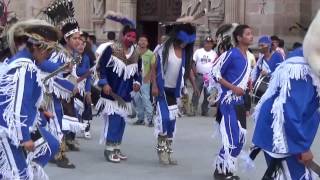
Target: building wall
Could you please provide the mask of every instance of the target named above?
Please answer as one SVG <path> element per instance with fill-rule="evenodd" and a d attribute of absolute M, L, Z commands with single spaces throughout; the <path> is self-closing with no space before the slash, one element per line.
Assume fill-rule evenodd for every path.
<path fill-rule="evenodd" d="M 253 29 L 255 37 L 255 44 L 259 36 L 264 34 L 271 35 L 277 35 L 285 40 L 287 47 L 291 47 L 292 43 L 297 41 L 301 42 L 305 33 L 304 28 L 308 27 L 320 6 L 320 0 L 211 0 L 202 1 L 204 6 L 207 6 L 208 12 L 207 16 L 208 18 L 208 27 L 212 35 L 216 31 L 217 27 L 223 23 L 231 23 L 233 22 L 249 24 Z M 211 9 L 208 6 L 208 1 L 212 4 L 217 4 L 221 1 L 224 1 L 224 10 L 223 14 L 216 12 L 222 9 Z M 199 1 L 195 0 L 185 0 L 183 3 L 182 14 L 187 11 L 188 7 L 193 6 Z M 303 28 L 298 27 L 297 23 L 303 27 Z M 221 15 L 223 15 L 223 21 L 221 21 Z"/>
<path fill-rule="evenodd" d="M 307 8 L 311 7 L 310 4 L 303 4 L 298 0 L 293 1 L 283 0 L 267 0 L 265 4 L 263 5 L 261 0 L 247 0 L 247 2 L 245 10 L 246 14 L 245 19 L 245 23 L 250 25 L 254 30 L 254 35 L 258 36 L 266 34 L 269 35 L 277 35 L 285 40 L 288 45 L 296 41 L 301 41 L 303 36 L 302 32 L 296 28 L 289 32 L 290 27 L 294 26 L 296 22 L 301 23 L 301 19 L 311 19 L 310 16 L 301 17 L 301 7 Z M 310 0 L 301 0 L 304 2 Z"/>
<path fill-rule="evenodd" d="M 302 40 L 304 34 L 303 30 L 296 28 L 289 29 L 298 23 L 305 27 L 307 27 L 317 12 L 320 7 L 320 0 L 264 0 L 265 4 L 262 4 L 263 0 L 202 0 L 200 10 L 206 7 L 208 12 L 205 18 L 202 18 L 199 29 L 200 34 L 204 35 L 210 33 L 213 35 L 218 27 L 223 23 L 228 23 L 232 22 L 245 23 L 253 27 L 254 33 L 256 36 L 255 41 L 259 35 L 267 34 L 271 35 L 275 34 L 278 35 L 286 41 L 289 47 L 293 42 Z M 119 32 L 121 28 L 119 24 L 105 19 L 105 13 L 109 10 L 120 12 L 132 19 L 136 21 L 137 4 L 137 0 L 74 0 L 75 4 L 76 17 L 82 29 L 94 33 L 97 37 L 98 41 L 105 41 L 107 31 L 114 31 Z M 21 19 L 27 19 L 36 16 L 42 8 L 46 7 L 52 0 L 13 0 L 10 5 L 10 10 L 15 11 L 16 15 Z M 194 5 L 200 0 L 182 0 L 182 14 L 188 11 L 189 7 L 192 11 Z M 93 4 L 97 2 L 102 2 L 103 6 L 98 16 Z"/>
<path fill-rule="evenodd" d="M 37 16 L 42 9 L 47 7 L 52 0 L 11 0 L 10 7 L 9 5 L 9 10 L 14 12 L 19 19 L 23 20 L 37 17 Z M 92 0 L 76 0 L 74 4 L 75 8 L 75 16 L 79 23 L 82 28 L 87 29 L 91 29 L 91 22 L 92 4 Z"/>

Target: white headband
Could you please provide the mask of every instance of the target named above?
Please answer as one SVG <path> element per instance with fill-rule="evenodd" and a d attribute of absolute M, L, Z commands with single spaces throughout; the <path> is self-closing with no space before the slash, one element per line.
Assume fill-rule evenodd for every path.
<path fill-rule="evenodd" d="M 79 28 L 75 28 L 77 29 L 74 29 L 65 34 L 64 37 L 66 38 L 73 34 L 77 32 L 80 32 Z"/>

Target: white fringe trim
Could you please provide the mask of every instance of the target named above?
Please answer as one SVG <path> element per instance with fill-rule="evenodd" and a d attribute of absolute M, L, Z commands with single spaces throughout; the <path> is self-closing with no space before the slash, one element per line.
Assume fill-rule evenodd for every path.
<path fill-rule="evenodd" d="M 36 80 L 40 88 L 44 91 L 43 85 L 39 76 L 38 76 L 40 71 L 33 62 L 29 59 L 24 58 L 20 58 L 10 64 L 5 63 L 1 64 L 0 81 L 0 95 L 7 96 L 6 101 L 0 103 L 1 104 L 7 104 L 6 108 L 4 109 L 3 118 L 6 123 L 7 127 L 7 132 L 12 142 L 15 146 L 19 146 L 21 139 L 22 141 L 22 136 L 20 132 L 20 127 L 27 126 L 19 119 L 23 118 L 27 118 L 27 116 L 23 116 L 20 114 L 16 114 L 14 109 L 16 96 L 17 92 L 17 84 L 20 76 L 24 76 L 26 72 L 31 72 L 31 77 L 35 71 L 37 75 Z M 35 105 L 38 109 L 42 101 L 43 96 L 41 91 L 40 96 L 37 101 Z M 17 69 L 14 74 L 7 74 L 10 70 L 18 68 Z M 17 102 L 20 103 L 22 102 Z"/>
<path fill-rule="evenodd" d="M 176 120 L 179 116 L 179 109 L 177 105 L 170 105 L 172 106 L 168 106 L 169 112 L 169 116 L 170 120 Z"/>
<path fill-rule="evenodd" d="M 63 115 L 62 122 L 62 130 L 70 131 L 75 133 L 79 133 L 84 131 L 86 127 L 86 124 L 84 123 L 80 123 L 77 118 L 65 115 Z"/>
<path fill-rule="evenodd" d="M 4 177 L 2 177 L 4 180 L 19 179 L 19 177 L 17 177 L 19 173 L 18 172 L 11 149 L 7 139 L 5 138 L 0 138 L 0 174 Z"/>
<path fill-rule="evenodd" d="M 154 132 L 155 137 L 157 138 L 159 134 L 161 134 L 163 131 L 162 122 L 162 118 L 160 109 L 159 102 L 157 102 L 156 111 L 156 116 L 154 122 L 155 123 Z"/>
<path fill-rule="evenodd" d="M 86 91 L 85 90 L 86 79 L 82 81 L 78 83 L 77 82 L 77 86 L 79 90 L 80 95 L 83 96 L 84 96 Z"/>
<path fill-rule="evenodd" d="M 248 86 L 248 82 L 251 74 L 251 61 L 246 58 L 247 62 L 246 71 L 245 69 L 239 77 L 239 78 L 241 77 L 243 73 L 245 73 L 242 79 L 238 85 L 236 86 L 242 89 L 244 91 L 246 90 Z M 233 93 L 231 90 L 228 90 L 226 94 L 222 100 L 222 103 L 226 102 L 226 103 L 230 104 L 232 100 L 236 101 L 239 101 L 242 97 L 243 96 L 238 96 L 234 94 Z M 234 84 L 235 81 L 231 83 Z M 236 82 L 238 80 L 237 78 Z"/>
<path fill-rule="evenodd" d="M 54 63 L 58 63 L 58 60 L 60 64 L 61 63 L 71 62 L 71 59 L 67 56 L 66 56 L 65 52 L 61 51 L 57 52 L 52 53 L 51 57 L 49 59 L 50 62 Z"/>
<path fill-rule="evenodd" d="M 79 115 L 83 115 L 82 114 L 84 111 L 84 103 L 80 100 L 78 98 L 74 98 L 74 105 L 76 110 Z"/>
<path fill-rule="evenodd" d="M 229 53 L 228 57 L 227 55 L 228 52 L 224 52 L 224 53 L 220 55 L 220 57 L 216 60 L 208 77 L 207 82 L 206 81 L 208 91 L 216 93 L 216 97 L 214 100 L 210 100 L 214 103 L 220 100 L 222 92 L 223 92 L 220 83 L 218 82 L 222 77 L 220 70 L 225 62 L 229 57 L 232 53 Z M 247 60 L 247 64 L 246 68 L 239 77 L 239 78 L 245 73 L 242 80 L 240 82 L 237 86 L 244 90 L 248 89 L 247 88 L 247 84 L 249 80 L 251 73 L 251 61 Z M 225 102 L 229 104 L 234 100 L 237 101 L 241 99 L 241 96 L 237 96 L 230 90 L 228 90 L 223 98 L 221 102 L 223 103 Z M 232 82 L 233 85 L 236 82 Z"/>
<path fill-rule="evenodd" d="M 127 65 L 120 59 L 112 55 L 109 61 L 106 66 L 109 67 L 113 67 L 113 72 L 115 72 L 120 78 L 123 73 L 123 79 L 126 80 L 130 78 L 135 75 L 135 74 L 138 70 L 138 64 L 136 63 L 128 65 Z"/>
<path fill-rule="evenodd" d="M 99 144 L 105 144 L 108 132 L 109 122 L 109 118 L 107 114 L 104 114 L 103 116 L 104 124 L 104 128 L 102 132 L 100 137 Z"/>
<path fill-rule="evenodd" d="M 305 168 L 305 172 L 307 172 L 298 180 L 305 180 L 303 179 L 308 180 L 314 180 L 319 179 L 319 175 L 310 169 L 309 168 Z"/>
<path fill-rule="evenodd" d="M 214 103 L 216 103 L 221 98 L 222 90 L 220 83 L 218 81 L 222 78 L 220 70 L 222 66 L 227 58 L 227 52 L 222 53 L 213 65 L 211 70 L 209 74 L 204 77 L 206 77 L 205 84 L 209 93 L 210 92 L 211 95 L 212 93 L 215 94 L 210 97 L 214 97 L 215 98 L 211 98 L 211 102 Z M 230 56 L 229 54 L 228 58 Z"/>
<path fill-rule="evenodd" d="M 222 158 L 218 153 L 218 155 L 215 161 L 215 166 L 219 173 L 223 173 L 226 174 L 226 172 L 230 172 L 233 173 L 237 171 L 237 158 L 232 156 L 229 151 L 231 148 L 231 150 L 237 148 L 230 144 L 228 139 L 228 135 L 226 131 L 225 124 L 225 120 L 223 116 L 222 119 L 220 123 L 220 131 L 222 139 L 223 149 L 224 147 L 224 154 Z M 239 136 L 239 140 L 240 142 L 243 138 L 242 143 L 245 144 L 246 138 L 246 130 L 242 128 L 240 123 L 238 120 Z"/>
<path fill-rule="evenodd" d="M 42 167 L 34 162 L 32 162 L 32 166 L 31 164 L 33 171 L 33 180 L 49 180 L 49 178 L 45 171 L 44 171 L 43 167 Z"/>
<path fill-rule="evenodd" d="M 57 96 L 57 97 L 62 99 L 65 100 L 69 101 L 72 96 L 72 92 L 67 89 L 64 88 L 57 83 L 55 81 L 56 78 L 61 79 L 65 79 L 61 77 L 54 77 L 47 80 L 45 86 L 47 88 L 46 91 L 48 93 L 52 93 Z M 43 79 L 50 73 L 48 73 L 41 71 L 41 79 Z"/>
<path fill-rule="evenodd" d="M 47 107 L 49 112 L 52 112 L 54 117 L 49 120 L 48 125 L 48 130 L 61 144 L 62 140 L 63 134 L 61 130 L 61 129 L 56 112 L 54 106 L 54 101 L 51 99 L 50 98 L 49 106 Z M 51 98 L 53 97 L 49 97 Z"/>
<path fill-rule="evenodd" d="M 99 110 L 100 108 L 104 108 L 103 109 L 102 113 L 105 115 L 110 115 L 117 114 L 124 118 L 125 119 L 127 119 L 127 115 L 131 112 L 130 103 L 126 103 L 126 108 L 122 107 L 119 106 L 117 101 L 114 101 L 104 98 L 101 97 L 98 102 L 96 106 L 96 109 Z"/>
<path fill-rule="evenodd" d="M 163 134 L 162 119 L 159 103 L 157 103 L 156 118 L 155 116 L 154 123 L 155 123 L 154 132 L 155 137 L 158 137 L 159 134 L 163 135 L 167 135 L 165 134 Z M 173 121 L 174 120 L 176 120 L 179 116 L 179 110 L 178 105 L 170 105 L 172 106 L 168 106 L 169 112 L 169 119 Z M 173 134 L 173 137 L 175 137 L 176 131 L 176 123 L 175 126 Z"/>
<path fill-rule="evenodd" d="M 62 140 L 63 134 L 61 130 L 61 128 L 58 122 L 57 123 L 57 118 L 53 117 L 55 118 L 49 120 L 51 121 L 48 124 L 48 130 L 61 144 Z"/>
<path fill-rule="evenodd" d="M 264 102 L 273 96 L 277 92 L 279 92 L 279 96 L 275 100 L 272 107 L 271 111 L 274 120 L 272 125 L 273 133 L 273 148 L 272 152 L 277 153 L 287 153 L 288 149 L 283 127 L 285 122 L 283 106 L 287 100 L 287 96 L 290 97 L 290 91 L 291 87 L 290 80 L 294 79 L 297 80 L 306 80 L 308 74 L 311 76 L 313 85 L 316 87 L 318 93 L 318 97 L 320 97 L 320 81 L 318 77 L 313 73 L 303 57 L 294 57 L 289 59 L 288 59 L 277 67 L 276 71 L 274 71 L 267 90 L 258 103 L 255 109 L 254 117 L 256 122 L 259 116 L 261 107 Z"/>

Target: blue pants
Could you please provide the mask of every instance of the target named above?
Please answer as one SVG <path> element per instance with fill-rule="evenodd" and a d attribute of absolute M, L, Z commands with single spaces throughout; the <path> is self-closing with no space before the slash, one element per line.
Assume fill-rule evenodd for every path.
<path fill-rule="evenodd" d="M 145 115 L 146 117 L 148 122 L 152 121 L 152 110 L 153 112 L 152 104 L 150 100 L 150 84 L 142 84 L 142 85 L 139 92 L 135 93 L 134 97 L 133 98 L 133 104 L 135 108 L 134 108 L 137 114 L 138 118 L 138 120 L 144 120 Z"/>
<path fill-rule="evenodd" d="M 123 136 L 126 124 L 124 118 L 117 114 L 112 114 L 114 115 L 109 115 L 105 117 L 106 124 L 105 127 L 105 134 L 106 142 L 109 143 L 121 143 L 122 141 Z"/>
<path fill-rule="evenodd" d="M 293 155 L 285 158 L 281 162 L 281 167 L 278 173 L 277 173 L 279 177 L 282 177 L 282 179 L 295 180 L 312 180 L 319 179 L 314 175 L 313 175 L 312 171 L 307 168 L 301 163 L 298 160 L 297 156 Z M 267 164 L 269 166 L 272 159 L 272 158 L 267 152 L 264 153 Z"/>
<path fill-rule="evenodd" d="M 6 176 L 7 179 L 22 179 L 26 177 L 27 175 L 27 170 L 26 155 L 22 147 L 17 147 L 13 145 L 10 143 L 10 139 L 6 138 L 7 139 L 2 139 L 0 142 L 0 155 L 2 164 L 1 165 L 1 169 L 7 171 L 4 173 L 8 173 L 13 172 L 13 178 L 11 174 L 9 177 Z M 1 174 L 1 171 L 0 174 L 1 180 L 5 175 L 6 174 Z"/>
<path fill-rule="evenodd" d="M 238 116 L 234 105 L 228 104 L 220 104 L 219 108 L 224 120 L 224 124 L 220 124 L 221 127 L 222 125 L 225 129 L 226 134 L 228 138 L 228 141 L 230 145 L 232 148 L 229 149 L 230 151 L 231 156 L 236 157 L 239 155 L 242 149 L 244 142 L 244 136 L 241 136 L 240 134 L 240 130 L 241 126 L 239 126 Z M 222 154 L 224 154 L 224 148 L 222 148 L 220 152 Z"/>
<path fill-rule="evenodd" d="M 173 92 L 169 91 L 166 91 L 166 97 L 160 96 L 157 98 L 158 104 L 157 110 L 158 112 L 158 116 L 156 122 L 155 121 L 157 130 L 160 133 L 164 135 L 167 135 L 168 138 L 173 138 L 173 135 L 175 131 L 176 122 L 176 118 L 175 115 L 178 110 L 177 102 Z M 162 127 L 157 127 L 157 126 L 161 126 Z"/>
<path fill-rule="evenodd" d="M 54 94 L 53 98 L 54 106 L 55 113 L 57 117 L 59 124 L 60 128 L 62 128 L 62 123 L 63 113 L 63 109 L 61 104 L 61 100 L 59 100 Z"/>
<path fill-rule="evenodd" d="M 59 141 L 49 132 L 44 128 L 42 127 L 40 127 L 39 130 L 43 138 L 48 145 L 49 147 L 44 154 L 38 157 L 33 160 L 35 162 L 43 167 L 52 159 L 53 159 L 56 154 L 58 153 L 60 145 Z"/>
<path fill-rule="evenodd" d="M 220 104 L 219 109 L 221 117 L 217 120 L 220 121 L 220 131 L 222 138 L 222 142 L 223 146 L 220 151 L 216 161 L 216 166 L 220 174 L 221 173 L 234 172 L 236 171 L 235 160 L 240 153 L 243 147 L 245 140 L 245 130 L 241 126 L 240 121 L 239 123 L 240 118 L 245 117 L 245 111 L 238 112 L 235 105 L 231 104 Z"/>

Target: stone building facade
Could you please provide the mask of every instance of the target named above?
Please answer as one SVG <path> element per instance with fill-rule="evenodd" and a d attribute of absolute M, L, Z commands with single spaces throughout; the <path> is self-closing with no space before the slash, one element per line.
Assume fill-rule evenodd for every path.
<path fill-rule="evenodd" d="M 285 40 L 288 46 L 294 42 L 302 40 L 304 33 L 303 28 L 308 26 L 314 16 L 320 7 L 320 0 L 200 0 L 106 0 L 74 0 L 76 16 L 82 29 L 90 32 L 96 35 L 99 41 L 105 41 L 107 31 L 114 31 L 119 32 L 121 27 L 120 25 L 105 19 L 106 12 L 110 10 L 122 13 L 128 17 L 137 21 L 138 29 L 145 32 L 156 31 L 151 39 L 154 42 L 164 32 L 161 28 L 161 22 L 168 21 L 172 21 L 180 15 L 183 15 L 193 11 L 196 6 L 200 4 L 196 11 L 207 10 L 205 17 L 199 19 L 198 36 L 202 37 L 210 33 L 213 35 L 218 27 L 222 24 L 235 22 L 240 23 L 245 23 L 253 27 L 255 36 L 259 36 L 265 34 L 271 35 L 276 34 Z M 52 0 L 13 0 L 10 5 L 10 10 L 15 12 L 20 19 L 35 17 L 41 9 L 49 4 Z"/>
<path fill-rule="evenodd" d="M 207 9 L 206 19 L 205 23 L 200 23 L 204 25 L 199 27 L 199 35 L 210 34 L 214 35 L 217 28 L 224 23 L 244 23 L 249 25 L 254 29 L 255 41 L 259 35 L 276 35 L 285 40 L 287 47 L 290 47 L 293 42 L 301 42 L 305 32 L 305 28 L 309 25 L 312 19 L 320 8 L 320 0 L 201 0 L 203 1 L 195 0 L 184 0 L 182 7 L 182 15 L 189 11 L 188 10 L 196 7 L 199 2 L 201 3 L 201 7 Z"/>
<path fill-rule="evenodd" d="M 76 19 L 77 19 L 80 25 L 81 29 L 92 33 L 96 35 L 99 42 L 103 42 L 106 38 L 107 32 L 112 31 L 119 32 L 122 26 L 119 24 L 106 19 L 105 18 L 107 11 L 113 11 L 118 12 L 135 21 L 136 21 L 137 27 L 142 33 L 149 33 L 153 46 L 156 45 L 158 37 L 162 31 L 160 22 L 167 21 L 174 21 L 181 13 L 182 0 L 73 0 L 75 8 Z M 14 12 L 21 19 L 26 19 L 36 17 L 43 8 L 48 6 L 48 4 L 53 0 L 15 0 L 10 3 L 9 9 Z M 150 34 L 151 30 L 155 32 L 154 34 Z"/>

